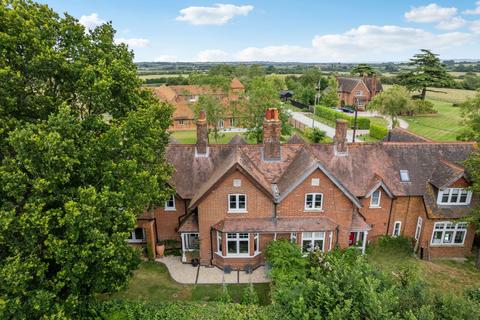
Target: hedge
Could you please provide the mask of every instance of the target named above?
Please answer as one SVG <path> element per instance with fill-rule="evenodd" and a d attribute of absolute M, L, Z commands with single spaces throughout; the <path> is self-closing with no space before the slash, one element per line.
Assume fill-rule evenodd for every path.
<path fill-rule="evenodd" d="M 349 122 L 350 129 L 354 127 L 355 118 L 354 117 L 332 109 L 324 106 L 316 106 L 316 115 L 321 118 L 335 122 L 338 119 L 345 119 Z M 363 130 L 368 130 L 370 127 L 370 119 L 365 117 L 357 117 L 357 128 Z"/>
<path fill-rule="evenodd" d="M 375 125 L 371 125 L 370 128 L 369 134 L 370 136 L 379 140 L 383 140 L 387 135 L 388 134 L 388 130 L 386 127 Z"/>

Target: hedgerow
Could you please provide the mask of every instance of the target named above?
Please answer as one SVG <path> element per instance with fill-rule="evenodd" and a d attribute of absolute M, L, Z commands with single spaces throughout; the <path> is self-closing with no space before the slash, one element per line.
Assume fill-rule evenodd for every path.
<path fill-rule="evenodd" d="M 381 140 L 385 138 L 388 133 L 388 129 L 386 127 L 375 125 L 371 125 L 369 130 L 369 134 L 370 136 L 379 140 Z"/>
<path fill-rule="evenodd" d="M 349 121 L 349 127 L 352 128 L 354 127 L 355 119 L 354 117 L 327 107 L 322 106 L 318 105 L 316 108 L 316 115 L 327 120 L 334 121 L 338 119 L 343 119 Z M 365 117 L 357 117 L 357 129 L 366 130 L 370 128 L 370 119 Z"/>

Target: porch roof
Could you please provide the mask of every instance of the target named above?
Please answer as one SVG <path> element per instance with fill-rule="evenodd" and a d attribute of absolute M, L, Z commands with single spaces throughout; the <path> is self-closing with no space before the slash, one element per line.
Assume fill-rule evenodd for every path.
<path fill-rule="evenodd" d="M 333 231 L 338 225 L 328 218 L 300 217 L 286 217 L 284 218 L 255 218 L 225 219 L 220 221 L 213 226 L 214 229 L 224 232 L 249 232 L 268 233 L 318 231 Z"/>
<path fill-rule="evenodd" d="M 196 213 L 192 213 L 181 225 L 178 230 L 178 232 L 182 233 L 191 232 L 199 232 L 199 229 L 197 215 Z"/>
<path fill-rule="evenodd" d="M 351 228 L 350 226 L 350 231 L 368 231 L 372 229 L 370 225 L 366 223 L 364 219 L 357 213 L 354 213 L 352 217 Z"/>

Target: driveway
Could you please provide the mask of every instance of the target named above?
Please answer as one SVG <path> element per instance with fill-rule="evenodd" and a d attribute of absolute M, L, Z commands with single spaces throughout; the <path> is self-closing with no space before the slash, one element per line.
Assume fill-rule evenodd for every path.
<path fill-rule="evenodd" d="M 315 128 L 317 128 L 323 131 L 325 131 L 327 136 L 331 138 L 333 138 L 335 134 L 335 128 L 329 126 L 319 122 L 318 120 L 313 121 L 313 119 L 308 117 L 302 112 L 293 112 L 292 110 L 291 114 L 292 118 L 298 121 L 311 128 L 312 127 L 312 123 L 314 123 Z M 347 132 L 347 138 L 348 142 L 352 142 L 353 132 L 349 130 Z M 360 141 L 358 137 L 357 137 L 356 141 L 358 142 Z"/>

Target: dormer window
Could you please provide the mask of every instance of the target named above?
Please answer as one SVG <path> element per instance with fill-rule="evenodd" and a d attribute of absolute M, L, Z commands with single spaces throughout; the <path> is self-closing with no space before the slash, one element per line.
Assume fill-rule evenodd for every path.
<path fill-rule="evenodd" d="M 438 192 L 437 204 L 442 205 L 466 205 L 470 204 L 471 199 L 472 195 L 471 191 L 461 188 L 447 188 Z"/>
<path fill-rule="evenodd" d="M 409 171 L 407 170 L 400 170 L 400 178 L 401 182 L 410 182 Z"/>
<path fill-rule="evenodd" d="M 175 199 L 174 195 L 171 195 L 169 199 L 166 201 L 165 202 L 165 210 L 168 211 L 174 211 L 176 210 L 175 205 Z"/>
<path fill-rule="evenodd" d="M 371 194 L 370 207 L 374 208 L 378 208 L 380 207 L 380 203 L 381 193 L 380 189 L 377 189 Z"/>

